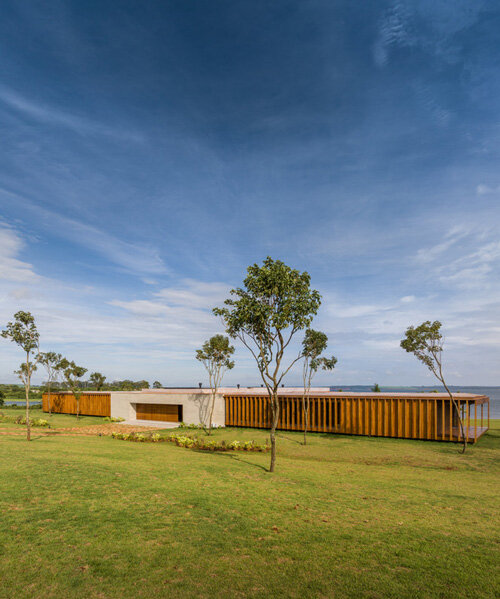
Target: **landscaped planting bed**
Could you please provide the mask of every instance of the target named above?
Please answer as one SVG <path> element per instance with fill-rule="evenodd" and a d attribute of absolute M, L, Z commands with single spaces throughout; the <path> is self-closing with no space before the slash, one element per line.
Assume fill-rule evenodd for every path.
<path fill-rule="evenodd" d="M 254 440 L 241 442 L 237 440 L 230 442 L 226 442 L 225 440 L 219 441 L 212 439 L 193 437 L 186 435 L 172 434 L 165 436 L 155 433 L 146 434 L 134 432 L 130 433 L 114 432 L 110 435 L 115 439 L 139 442 L 149 442 L 153 443 L 162 442 L 170 442 L 175 444 L 180 447 L 184 447 L 192 449 L 211 451 L 246 451 L 267 452 L 271 448 L 266 444 L 256 444 Z"/>

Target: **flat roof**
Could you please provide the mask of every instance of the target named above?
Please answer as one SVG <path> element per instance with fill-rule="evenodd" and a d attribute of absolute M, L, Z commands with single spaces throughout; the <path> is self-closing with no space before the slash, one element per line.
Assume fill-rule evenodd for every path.
<path fill-rule="evenodd" d="M 323 387 L 315 387 L 310 390 L 309 397 L 351 398 L 396 399 L 416 399 L 421 400 L 450 399 L 447 393 L 439 392 L 435 393 L 431 392 L 405 392 L 401 393 L 393 392 L 349 392 L 331 391 L 327 390 Z M 169 388 L 167 389 L 149 389 L 129 391 L 114 391 L 111 393 L 165 395 L 180 394 L 211 394 L 211 388 Z M 218 390 L 218 394 L 230 396 L 268 396 L 266 388 L 255 387 L 245 388 L 235 388 L 223 387 Z M 278 395 L 288 397 L 302 397 L 304 391 L 300 388 L 292 387 L 278 389 Z M 468 400 L 489 399 L 486 395 L 456 392 L 452 394 L 455 399 Z"/>

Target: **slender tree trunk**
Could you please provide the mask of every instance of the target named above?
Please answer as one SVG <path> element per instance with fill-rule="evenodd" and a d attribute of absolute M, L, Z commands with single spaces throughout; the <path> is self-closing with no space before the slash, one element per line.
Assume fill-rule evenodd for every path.
<path fill-rule="evenodd" d="M 78 397 L 80 396 L 76 397 L 77 405 L 77 416 L 76 414 L 77 420 L 79 419 L 80 411 L 79 405 L 80 397 Z"/>
<path fill-rule="evenodd" d="M 49 379 L 48 386 L 48 406 L 49 416 L 51 416 L 51 383 Z"/>
<path fill-rule="evenodd" d="M 271 406 L 272 414 L 272 425 L 270 433 L 271 451 L 271 460 L 270 465 L 269 472 L 275 472 L 276 450 L 276 430 L 279 418 L 279 406 L 278 393 L 276 387 L 272 392 Z"/>
<path fill-rule="evenodd" d="M 310 404 L 310 400 L 308 396 L 305 403 L 305 412 L 304 433 L 304 445 L 306 445 L 306 436 L 308 429 L 309 418 Z"/>
<path fill-rule="evenodd" d="M 460 409 L 452 394 L 450 390 L 443 379 L 440 379 L 442 383 L 450 397 L 450 399 L 456 411 L 460 426 L 463 440 L 463 444 L 462 453 L 465 453 L 467 448 L 467 438 L 465 432 L 463 421 L 461 416 Z"/>
<path fill-rule="evenodd" d="M 26 363 L 27 368 L 26 377 L 25 389 L 26 397 L 26 417 L 27 437 L 27 441 L 31 441 L 30 418 L 29 400 L 30 382 L 31 377 L 29 369 L 29 354 L 27 354 Z"/>
<path fill-rule="evenodd" d="M 309 360 L 307 356 L 304 357 L 303 374 L 303 383 L 304 391 L 302 399 L 302 404 L 304 420 L 304 439 L 303 444 L 306 445 L 307 441 L 306 435 L 307 433 L 308 411 L 306 408 L 307 384 L 307 372 L 308 364 Z"/>
<path fill-rule="evenodd" d="M 212 398 L 210 414 L 209 419 L 209 424 L 208 435 L 211 435 L 212 429 L 212 424 L 213 416 L 215 401 L 217 391 L 215 388 L 212 393 Z"/>
<path fill-rule="evenodd" d="M 302 405 L 304 420 L 304 439 L 303 444 L 306 445 L 306 413 L 305 398 L 303 395 L 302 400 Z"/>

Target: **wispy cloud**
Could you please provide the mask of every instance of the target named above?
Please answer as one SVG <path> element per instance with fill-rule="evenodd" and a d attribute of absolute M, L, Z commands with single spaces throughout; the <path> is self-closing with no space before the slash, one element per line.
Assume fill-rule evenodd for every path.
<path fill-rule="evenodd" d="M 163 275 L 168 274 L 169 270 L 155 247 L 144 244 L 125 241 L 99 228 L 62 215 L 42 207 L 22 197 L 0 189 L 0 193 L 10 200 L 23 205 L 28 212 L 37 217 L 39 226 L 45 226 L 46 232 L 65 239 L 70 242 L 84 247 L 102 256 L 111 263 L 115 264 L 127 271 L 143 278 L 152 275 Z"/>
<path fill-rule="evenodd" d="M 40 102 L 36 102 L 25 97 L 13 90 L 3 85 L 0 85 L 0 101 L 4 106 L 13 110 L 19 115 L 23 117 L 37 122 L 44 125 L 64 127 L 80 135 L 101 135 L 123 140 L 140 142 L 144 139 L 143 135 L 129 130 L 125 127 L 113 127 L 82 116 L 76 115 L 54 106 L 50 106 Z"/>
<path fill-rule="evenodd" d="M 15 230 L 3 225 L 0 222 L 0 281 L 11 281 L 19 283 L 34 282 L 39 278 L 34 271 L 32 265 L 17 258 L 24 246 L 24 242 L 21 236 Z"/>
<path fill-rule="evenodd" d="M 476 189 L 476 193 L 479 195 L 498 194 L 500 193 L 500 185 L 495 186 L 491 186 L 483 184 L 479 184 Z"/>

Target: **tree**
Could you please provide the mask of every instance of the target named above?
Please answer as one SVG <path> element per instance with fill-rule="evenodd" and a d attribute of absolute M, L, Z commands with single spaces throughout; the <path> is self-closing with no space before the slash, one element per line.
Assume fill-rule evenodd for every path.
<path fill-rule="evenodd" d="M 4 405 L 5 393 L 3 390 L 0 390 L 0 407 L 2 407 Z"/>
<path fill-rule="evenodd" d="M 26 404 L 26 414 L 27 440 L 30 441 L 31 437 L 29 411 L 29 394 L 31 383 L 31 377 L 36 365 L 36 357 L 34 362 L 31 358 L 38 353 L 39 339 L 39 335 L 34 318 L 30 312 L 18 311 L 14 316 L 15 321 L 7 324 L 6 329 L 1 332 L 1 336 L 17 344 L 26 353 L 24 381 Z"/>
<path fill-rule="evenodd" d="M 106 377 L 102 374 L 98 372 L 95 372 L 90 374 L 89 379 L 93 386 L 95 386 L 97 391 L 100 391 L 103 386 L 106 379 Z"/>
<path fill-rule="evenodd" d="M 65 357 L 61 362 L 61 366 L 66 382 L 70 388 L 76 400 L 77 406 L 77 419 L 79 418 L 80 412 L 80 399 L 82 392 L 80 378 L 87 372 L 86 368 L 76 365 L 74 361 L 69 362 Z"/>
<path fill-rule="evenodd" d="M 60 364 L 63 358 L 62 355 L 54 352 L 38 353 L 37 360 L 38 362 L 43 365 L 47 373 L 48 406 L 49 415 L 51 415 L 51 387 L 53 383 L 57 381 L 61 368 Z"/>
<path fill-rule="evenodd" d="M 381 391 L 380 387 L 378 383 L 375 383 L 373 387 L 371 389 L 372 392 L 381 392 Z"/>
<path fill-rule="evenodd" d="M 200 361 L 205 367 L 209 375 L 209 381 L 212 393 L 208 426 L 208 435 L 211 435 L 212 427 L 212 422 L 216 395 L 224 376 L 225 372 L 233 368 L 235 363 L 229 359 L 235 351 L 235 347 L 230 345 L 228 337 L 219 334 L 213 336 L 203 344 L 202 348 L 196 351 L 196 359 Z"/>
<path fill-rule="evenodd" d="M 163 388 L 162 384 L 158 381 L 154 381 L 153 386 L 154 389 L 159 389 Z"/>
<path fill-rule="evenodd" d="M 231 290 L 232 298 L 226 299 L 224 307 L 214 309 L 214 314 L 221 317 L 231 338 L 238 338 L 252 354 L 268 393 L 271 413 L 271 429 L 270 433 L 271 453 L 270 472 L 274 472 L 276 457 L 276 432 L 279 416 L 278 388 L 284 377 L 299 359 L 300 355 L 288 362 L 285 354 L 295 334 L 309 326 L 321 303 L 321 297 L 319 292 L 310 288 L 310 277 L 308 273 L 292 269 L 281 261 L 267 257 L 261 266 L 254 264 L 248 267 L 247 276 L 243 283 L 244 287 Z"/>
<path fill-rule="evenodd" d="M 306 437 L 309 423 L 310 403 L 310 391 L 312 380 L 318 369 L 329 370 L 333 370 L 338 360 L 333 355 L 331 358 L 321 357 L 321 354 L 326 350 L 328 339 L 325 333 L 311 329 L 307 329 L 302 344 L 302 351 L 301 356 L 303 359 L 303 380 L 304 392 L 302 398 L 302 406 L 304 417 L 304 445 L 306 445 Z"/>
<path fill-rule="evenodd" d="M 460 412 L 460 408 L 453 396 L 445 381 L 442 369 L 442 355 L 444 339 L 440 331 L 442 324 L 438 321 L 431 322 L 427 320 L 417 327 L 409 326 L 405 333 L 405 338 L 401 341 L 400 346 L 408 352 L 414 354 L 418 360 L 425 364 L 438 380 L 441 382 L 449 396 L 457 415 L 461 430 L 463 441 L 463 454 L 466 451 L 467 443 L 462 417 Z"/>

